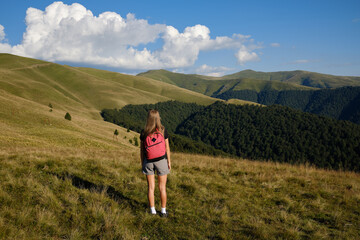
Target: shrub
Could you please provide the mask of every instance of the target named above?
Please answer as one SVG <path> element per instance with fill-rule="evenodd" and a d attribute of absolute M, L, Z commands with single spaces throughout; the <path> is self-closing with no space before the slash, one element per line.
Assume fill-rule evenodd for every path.
<path fill-rule="evenodd" d="M 71 121 L 71 115 L 67 112 L 65 115 L 65 119 Z"/>
<path fill-rule="evenodd" d="M 135 146 L 139 146 L 138 138 L 136 137 L 134 137 L 134 142 Z"/>

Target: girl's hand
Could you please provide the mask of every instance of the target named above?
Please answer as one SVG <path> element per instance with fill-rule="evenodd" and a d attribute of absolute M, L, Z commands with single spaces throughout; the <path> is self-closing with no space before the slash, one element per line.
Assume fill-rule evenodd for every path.
<path fill-rule="evenodd" d="M 168 169 L 171 170 L 171 162 L 168 161 Z"/>

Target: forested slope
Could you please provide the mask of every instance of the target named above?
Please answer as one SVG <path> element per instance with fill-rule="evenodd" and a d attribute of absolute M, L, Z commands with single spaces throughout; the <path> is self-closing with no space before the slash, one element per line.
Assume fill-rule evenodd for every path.
<path fill-rule="evenodd" d="M 103 110 L 102 115 L 104 119 L 139 132 L 144 127 L 147 109 L 156 108 L 160 111 L 164 123 L 168 128 L 170 132 L 179 137 L 183 136 L 193 140 L 184 145 L 180 139 L 170 138 L 174 148 L 179 151 L 212 154 L 216 153 L 209 146 L 235 156 L 257 160 L 266 160 L 296 164 L 304 164 L 308 163 L 322 168 L 360 171 L 360 126 L 347 121 L 341 121 L 308 113 L 277 105 L 264 107 L 260 106 L 246 105 L 242 106 L 217 102 L 206 107 L 193 104 L 178 103 L 173 101 L 152 105 L 129 105 L 121 109 Z M 201 146 L 201 150 L 197 151 L 198 146 Z M 182 148 L 176 148 L 179 143 Z"/>
<path fill-rule="evenodd" d="M 360 126 L 346 121 L 339 121 L 334 119 L 301 112 L 290 108 L 275 105 L 266 107 L 250 106 L 239 106 L 218 102 L 211 105 L 184 121 L 177 129 L 177 133 L 210 144 L 216 148 L 245 158 L 271 160 L 275 161 L 293 163 L 309 163 L 321 167 L 333 169 L 360 170 Z"/>
<path fill-rule="evenodd" d="M 279 104 L 307 112 L 325 116 L 329 116 L 341 120 L 348 120 L 360 124 L 360 87 L 342 87 L 344 88 L 330 89 L 325 89 L 310 91 L 293 90 L 285 91 L 269 90 L 258 92 L 251 90 L 241 90 L 237 91 L 231 90 L 225 92 L 215 97 L 225 100 L 232 99 L 239 99 L 251 101 L 266 105 Z"/>

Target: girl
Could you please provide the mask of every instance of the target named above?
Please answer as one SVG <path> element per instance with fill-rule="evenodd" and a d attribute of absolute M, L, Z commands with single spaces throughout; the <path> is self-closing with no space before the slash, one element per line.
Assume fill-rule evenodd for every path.
<path fill-rule="evenodd" d="M 169 174 L 171 169 L 170 151 L 167 131 L 161 123 L 159 112 L 156 110 L 150 110 L 148 113 L 147 119 L 145 127 L 140 136 L 141 144 L 141 149 L 140 154 L 143 174 L 146 174 L 148 186 L 148 198 L 150 209 L 152 214 L 156 214 L 154 198 L 155 180 L 155 171 L 157 172 L 161 203 L 161 208 L 160 217 L 167 217 L 166 204 L 167 199 L 166 188 L 167 174 Z"/>

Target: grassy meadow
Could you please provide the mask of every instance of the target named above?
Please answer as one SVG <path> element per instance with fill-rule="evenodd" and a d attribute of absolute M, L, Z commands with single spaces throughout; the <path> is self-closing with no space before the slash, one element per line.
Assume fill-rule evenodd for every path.
<path fill-rule="evenodd" d="M 55 146 L 46 148 L 42 147 L 25 147 L 0 148 L 0 186 L 0 239 L 7 239 L 330 239 L 359 239 L 360 205 L 360 179 L 358 175 L 351 173 L 323 171 L 304 166 L 298 167 L 271 163 L 255 162 L 239 159 L 225 159 L 176 153 L 172 155 L 173 168 L 168 181 L 168 209 L 170 217 L 165 219 L 147 214 L 146 181 L 140 170 L 138 148 L 126 149 L 114 140 L 113 145 L 119 144 L 119 148 L 86 146 L 74 140 L 74 147 Z M 157 209 L 159 210 L 158 190 L 156 190 Z M 109 142 L 113 141 L 109 136 Z"/>
<path fill-rule="evenodd" d="M 40 65 L 45 63 L 21 58 L 16 62 L 4 61 L 0 60 L 0 166 L 0 239 L 197 239 L 360 239 L 360 175 L 355 173 L 320 170 L 309 166 L 295 166 L 242 159 L 222 158 L 176 153 L 172 154 L 172 170 L 167 184 L 169 218 L 165 219 L 147 214 L 147 186 L 145 178 L 141 172 L 138 147 L 134 145 L 134 138 L 139 138 L 138 134 L 101 120 L 99 113 L 103 105 L 114 104 L 136 103 L 134 99 L 110 89 L 117 86 L 139 95 L 138 102 L 144 101 L 153 96 L 153 102 L 169 98 L 160 94 L 168 87 L 164 84 L 164 89 L 153 95 L 144 90 L 138 90 L 138 85 L 129 86 L 123 83 L 111 83 L 121 81 L 117 74 L 103 73 L 89 69 L 61 71 L 75 77 L 66 84 L 54 72 L 62 66 Z M 88 73 L 92 93 L 87 92 L 85 80 L 74 82 Z M 156 188 L 156 208 L 160 210 L 159 193 Z M 63 119 L 66 112 L 71 113 L 72 121 Z M 99 100 L 94 99 L 106 91 L 110 93 Z M 113 135 L 115 128 L 120 132 L 117 140 Z M 48 67 L 54 67 L 49 73 L 43 70 Z M 188 91 L 186 96 L 199 96 Z M 200 97 L 208 102 L 213 100 L 207 97 Z M 146 81 L 137 78 L 133 81 Z"/>

